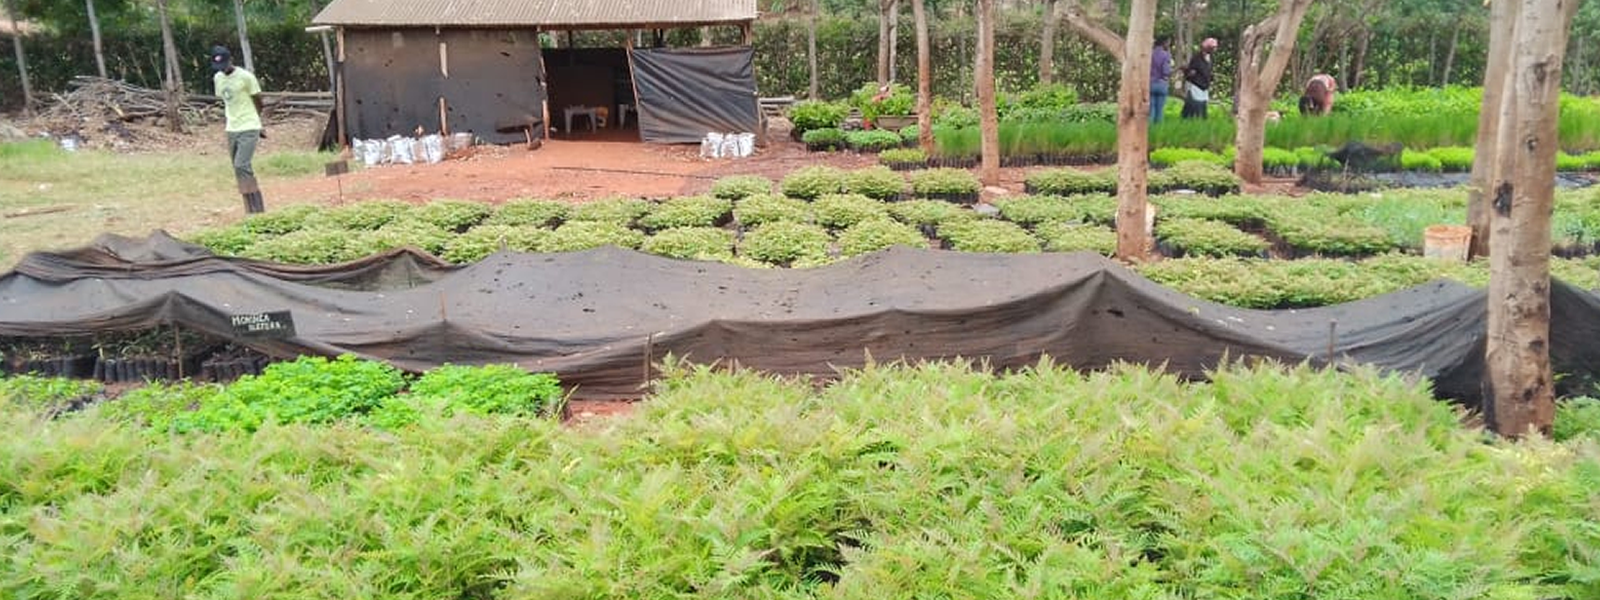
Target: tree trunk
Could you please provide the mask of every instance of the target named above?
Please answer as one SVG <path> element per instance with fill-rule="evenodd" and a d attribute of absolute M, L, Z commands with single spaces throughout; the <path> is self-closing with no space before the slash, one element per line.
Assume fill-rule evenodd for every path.
<path fill-rule="evenodd" d="M 1275 14 L 1249 27 L 1243 34 L 1237 76 L 1239 90 L 1236 97 L 1237 127 L 1235 173 L 1246 182 L 1259 185 L 1264 176 L 1262 158 L 1267 111 L 1294 50 L 1300 24 L 1313 0 L 1283 0 Z"/>
<path fill-rule="evenodd" d="M 879 0 L 879 32 L 877 62 L 877 82 L 880 87 L 890 82 L 890 47 L 893 41 L 891 37 L 889 13 L 894 8 L 895 0 Z"/>
<path fill-rule="evenodd" d="M 978 15 L 978 63 L 976 77 L 976 92 L 978 99 L 980 116 L 981 154 L 980 180 L 989 187 L 999 183 L 1000 158 L 997 105 L 994 71 L 995 41 L 995 0 L 979 0 Z"/>
<path fill-rule="evenodd" d="M 808 97 L 813 100 L 820 100 L 817 40 L 818 21 L 820 17 L 820 0 L 812 0 L 808 21 L 807 44 L 809 79 Z"/>
<path fill-rule="evenodd" d="M 1532 431 L 1549 435 L 1554 417 L 1554 393 L 1549 351 L 1550 227 L 1553 204 L 1562 64 L 1576 0 L 1517 0 L 1511 46 L 1515 51 L 1509 71 L 1516 75 L 1504 81 L 1492 181 L 1494 193 L 1491 221 L 1492 226 L 1488 312 L 1487 359 L 1491 397 L 1490 423 L 1499 434 L 1516 438 Z"/>
<path fill-rule="evenodd" d="M 704 26 L 700 28 L 700 35 L 699 46 L 704 47 L 710 47 L 714 45 L 714 34 L 711 26 Z"/>
<path fill-rule="evenodd" d="M 167 0 L 156 0 L 159 23 L 162 35 L 166 75 L 164 79 L 164 87 L 168 125 L 169 129 L 175 132 L 183 132 L 183 127 L 179 106 L 183 91 L 183 83 L 180 65 L 173 36 L 170 19 L 167 8 Z"/>
<path fill-rule="evenodd" d="M 931 130 L 932 75 L 931 70 L 931 50 L 925 6 L 925 0 L 912 0 L 917 52 L 918 84 L 917 109 L 919 133 L 919 147 L 930 156 L 934 153 L 934 145 Z"/>
<path fill-rule="evenodd" d="M 898 58 L 898 25 L 900 9 L 898 0 L 894 0 L 889 15 L 889 34 L 888 81 L 893 82 L 898 80 L 897 68 Z"/>
<path fill-rule="evenodd" d="M 1049 85 L 1053 82 L 1055 47 L 1057 32 L 1057 0 L 1044 0 L 1038 82 L 1041 85 Z"/>
<path fill-rule="evenodd" d="M 87 17 L 89 21 L 91 32 L 93 49 L 95 57 L 98 76 L 102 78 L 107 78 L 100 27 L 94 3 L 94 0 L 86 0 Z"/>
<path fill-rule="evenodd" d="M 1468 214 L 1467 223 L 1474 231 L 1468 254 L 1473 258 L 1489 256 L 1492 232 L 1490 218 L 1490 182 L 1493 177 L 1495 146 L 1500 126 L 1503 96 L 1492 91 L 1505 89 L 1511 61 L 1515 14 L 1515 2 L 1520 0 L 1491 2 L 1490 9 L 1490 37 L 1485 69 L 1484 94 L 1475 146 L 1476 148 L 1468 190 Z"/>
<path fill-rule="evenodd" d="M 244 62 L 244 68 L 252 73 L 256 72 L 253 63 L 253 53 L 249 44 L 243 0 L 233 0 L 237 29 L 240 46 L 240 52 Z"/>
<path fill-rule="evenodd" d="M 1364 80 L 1365 63 L 1372 35 L 1370 29 L 1364 27 L 1358 37 L 1357 49 L 1347 89 L 1357 89 L 1363 86 Z"/>
<path fill-rule="evenodd" d="M 27 65 L 24 45 L 17 19 L 18 11 L 14 0 L 6 0 L 6 6 L 11 25 L 14 51 L 19 73 L 20 82 L 23 93 L 23 115 L 31 115 L 35 102 L 32 91 L 29 69 Z"/>
<path fill-rule="evenodd" d="M 1117 257 L 1124 261 L 1143 262 L 1151 246 L 1151 233 L 1147 227 L 1149 210 L 1147 192 L 1149 143 L 1150 77 L 1157 0 L 1134 0 L 1130 10 L 1121 75 L 1118 109 L 1118 168 Z"/>
<path fill-rule="evenodd" d="M 1453 27 L 1449 42 L 1439 86 L 1444 87 L 1450 85 L 1450 80 L 1458 47 L 1459 37 L 1462 27 L 1463 20 L 1459 15 Z"/>

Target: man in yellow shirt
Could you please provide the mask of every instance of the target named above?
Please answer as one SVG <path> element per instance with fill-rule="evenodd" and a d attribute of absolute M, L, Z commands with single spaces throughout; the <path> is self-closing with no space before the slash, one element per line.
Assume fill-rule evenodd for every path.
<path fill-rule="evenodd" d="M 264 213 L 264 201 L 253 171 L 253 156 L 260 139 L 266 138 L 260 115 L 262 107 L 260 84 L 254 74 L 233 64 L 230 51 L 224 46 L 213 46 L 210 55 L 210 65 L 215 73 L 213 79 L 215 94 L 224 101 L 226 120 L 226 134 L 237 183 L 248 213 Z"/>

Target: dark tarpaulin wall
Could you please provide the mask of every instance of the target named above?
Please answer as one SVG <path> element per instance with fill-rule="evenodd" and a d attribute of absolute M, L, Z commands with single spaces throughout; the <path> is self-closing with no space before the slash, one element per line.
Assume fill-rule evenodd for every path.
<path fill-rule="evenodd" d="M 725 133 L 758 132 L 760 123 L 753 69 L 753 48 L 747 47 L 701 49 L 636 49 L 631 52 L 632 69 L 637 96 L 641 136 L 644 141 L 664 143 L 696 143 L 712 132 Z"/>
<path fill-rule="evenodd" d="M 1223 361 L 1252 357 L 1329 364 L 1362 364 L 1431 378 L 1438 394 L 1475 406 L 1482 400 L 1486 292 L 1452 282 L 1437 282 L 1358 302 L 1310 310 L 1255 311 L 1222 306 L 1178 294 L 1095 254 L 996 255 L 896 248 L 817 269 L 772 271 L 670 259 L 612 248 L 553 255 L 499 253 L 459 270 L 403 250 L 328 267 L 297 267 L 215 257 L 162 235 L 146 241 L 106 237 L 98 246 L 69 252 L 31 254 L 0 279 L 0 337 L 67 336 L 179 324 L 216 337 L 231 337 L 228 315 L 287 310 L 294 316 L 298 338 L 238 342 L 273 356 L 352 353 L 418 371 L 449 364 L 513 363 L 530 370 L 555 372 L 583 398 L 639 396 L 645 363 L 671 354 L 699 362 L 725 361 L 776 373 L 828 377 L 871 361 L 969 358 L 1000 369 L 1028 366 L 1047 355 L 1062 364 L 1093 370 L 1120 361 L 1161 365 L 1174 372 L 1198 378 Z M 1586 391 L 1600 376 L 1600 296 L 1559 283 L 1552 287 L 1551 355 L 1565 389 Z"/>
<path fill-rule="evenodd" d="M 543 95 L 538 38 L 536 32 L 505 30 L 443 30 L 438 33 L 428 29 L 371 30 L 346 29 L 345 101 L 349 111 L 347 134 L 356 139 L 381 139 L 393 135 L 414 136 L 418 127 L 431 134 L 440 130 L 439 97 L 445 98 L 451 133 L 469 131 L 491 143 L 525 142 L 525 133 L 514 128 L 541 120 Z M 449 76 L 440 73 L 442 42 Z M 543 127 L 534 127 L 534 138 L 542 137 Z"/>
<path fill-rule="evenodd" d="M 438 129 L 439 121 L 437 100 L 440 95 L 439 63 L 437 38 L 431 30 L 377 30 L 345 29 L 344 95 L 347 113 L 346 131 L 353 139 L 382 139 L 394 135 L 413 135 L 418 125 L 429 131 Z"/>
<path fill-rule="evenodd" d="M 519 127 L 529 127 L 543 120 L 543 92 L 538 35 L 532 31 L 476 30 L 442 30 L 439 39 L 447 48 L 449 76 L 440 80 L 441 92 L 446 101 L 451 132 L 470 131 L 490 143 L 501 144 L 524 142 L 528 137 Z M 543 126 L 535 126 L 531 134 L 534 139 L 543 137 Z"/>

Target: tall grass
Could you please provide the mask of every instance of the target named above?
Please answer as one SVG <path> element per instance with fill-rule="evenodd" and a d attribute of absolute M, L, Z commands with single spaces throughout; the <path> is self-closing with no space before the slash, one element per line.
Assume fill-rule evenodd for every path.
<path fill-rule="evenodd" d="M 1460 112 L 1441 111 L 1422 114 L 1384 116 L 1339 112 L 1323 117 L 1309 118 L 1287 113 L 1280 122 L 1269 124 L 1266 129 L 1266 145 L 1281 148 L 1316 147 L 1337 147 L 1353 141 L 1379 146 L 1397 142 L 1411 149 L 1475 145 L 1478 120 L 1476 111 Z M 1000 130 L 1002 156 L 1051 155 L 1108 155 L 1116 152 L 1116 124 L 1096 121 L 1092 122 L 1002 122 Z M 1235 143 L 1236 124 L 1226 117 L 1203 120 L 1169 120 L 1149 128 L 1150 143 L 1153 148 L 1181 147 L 1221 151 Z M 1584 103 L 1564 106 L 1558 136 L 1560 148 L 1575 154 L 1600 149 L 1600 109 Z M 974 157 L 981 151 L 978 128 L 936 129 L 937 151 L 943 156 Z"/>
<path fill-rule="evenodd" d="M 1600 529 L 1592 519 L 1600 496 L 1600 449 L 1594 441 L 1503 443 L 1461 426 L 1457 413 L 1405 378 L 1260 366 L 1224 368 L 1210 383 L 1187 383 L 1134 366 L 1085 375 L 1044 363 L 1016 374 L 993 377 L 958 366 L 868 368 L 824 389 L 750 374 L 668 365 L 671 376 L 634 419 L 577 432 L 540 420 L 458 417 L 385 433 L 353 426 L 268 426 L 253 434 L 169 436 L 119 425 L 94 412 L 48 422 L 15 406 L 0 411 L 0 551 L 0 596 L 11 598 L 959 598 L 1593 598 L 1600 594 Z"/>

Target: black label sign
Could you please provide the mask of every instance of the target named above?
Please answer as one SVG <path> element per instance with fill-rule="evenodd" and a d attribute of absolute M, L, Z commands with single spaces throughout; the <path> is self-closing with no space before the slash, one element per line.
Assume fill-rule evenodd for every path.
<path fill-rule="evenodd" d="M 266 338 L 285 338 L 294 337 L 295 331 L 290 311 L 278 311 L 264 313 L 244 315 L 231 315 L 230 320 L 235 332 L 242 337 Z"/>

